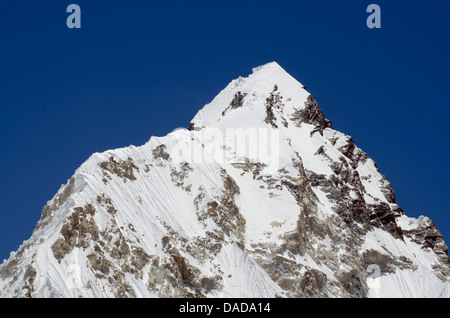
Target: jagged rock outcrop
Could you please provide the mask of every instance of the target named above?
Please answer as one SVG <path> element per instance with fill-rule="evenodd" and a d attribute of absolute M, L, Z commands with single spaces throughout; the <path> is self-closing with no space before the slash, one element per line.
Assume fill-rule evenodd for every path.
<path fill-rule="evenodd" d="M 292 115 L 291 119 L 297 127 L 300 127 L 303 123 L 313 125 L 316 127 L 311 132 L 311 134 L 318 132 L 323 136 L 323 130 L 327 128 L 332 128 L 332 124 L 331 121 L 326 119 L 313 96 L 309 95 L 305 103 L 304 107 L 295 110 Z"/>

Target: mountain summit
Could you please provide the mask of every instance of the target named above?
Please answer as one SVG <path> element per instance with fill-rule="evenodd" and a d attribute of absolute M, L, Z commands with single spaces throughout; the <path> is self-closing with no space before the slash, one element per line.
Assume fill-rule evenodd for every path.
<path fill-rule="evenodd" d="M 142 147 L 130 147 L 93 154 L 43 208 L 41 217 L 30 239 L 0 265 L 0 297 L 450 297 L 450 268 L 446 246 L 441 234 L 427 217 L 411 218 L 397 205 L 393 188 L 368 155 L 356 146 L 351 137 L 332 129 L 332 123 L 324 115 L 317 102 L 302 85 L 274 62 L 254 69 L 248 77 L 235 79 L 194 117 L 187 129 L 178 129 L 164 137 L 153 137 Z"/>

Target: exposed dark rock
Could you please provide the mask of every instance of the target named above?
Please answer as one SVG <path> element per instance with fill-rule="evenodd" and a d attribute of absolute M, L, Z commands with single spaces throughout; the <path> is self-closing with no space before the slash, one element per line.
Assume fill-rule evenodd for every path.
<path fill-rule="evenodd" d="M 132 181 L 136 180 L 134 173 L 134 171 L 139 171 L 139 169 L 134 163 L 132 158 L 129 158 L 126 160 L 115 159 L 112 155 L 108 161 L 104 161 L 100 163 L 100 166 L 103 171 L 103 177 L 104 175 L 103 181 L 106 185 L 107 179 L 111 179 L 110 178 L 107 173 L 108 172 L 114 174 L 122 178 L 125 183 L 127 179 Z"/>
<path fill-rule="evenodd" d="M 322 146 L 313 154 L 316 155 L 326 155 L 325 151 L 324 150 L 324 146 Z"/>
<path fill-rule="evenodd" d="M 361 274 L 356 270 L 352 270 L 350 271 L 342 274 L 341 280 L 345 289 L 350 295 L 354 295 L 358 297 L 362 298 L 366 297 L 368 289 L 362 274 Z"/>
<path fill-rule="evenodd" d="M 346 136 L 345 144 L 337 149 L 347 158 L 350 159 L 350 165 L 353 169 L 357 168 L 359 164 L 364 164 L 369 158 L 367 154 L 360 149 L 356 147 L 352 138 L 348 136 Z M 332 139 L 332 143 L 337 141 Z"/>
<path fill-rule="evenodd" d="M 388 202 L 391 203 L 395 204 L 396 202 L 396 196 L 392 186 L 385 176 L 383 176 L 382 179 L 382 184 L 381 191 Z"/>
<path fill-rule="evenodd" d="M 253 175 L 253 179 L 257 179 L 260 175 L 266 164 L 258 162 L 254 162 L 250 160 L 247 158 L 245 158 L 244 161 L 231 163 L 232 166 L 238 169 L 242 169 L 245 172 L 251 172 Z"/>
<path fill-rule="evenodd" d="M 370 268 L 370 266 L 376 265 L 380 272 L 378 273 L 370 273 L 368 274 L 378 275 L 376 274 L 383 275 L 390 274 L 395 272 L 397 268 L 404 269 L 413 269 L 413 264 L 411 260 L 403 256 L 396 258 L 390 255 L 374 250 L 368 250 L 363 253 L 363 266 L 366 268 Z"/>
<path fill-rule="evenodd" d="M 235 197 L 241 193 L 239 187 L 233 178 L 227 174 L 226 169 L 221 171 L 223 183 L 223 194 L 211 201 L 205 202 L 205 196 L 202 192 L 195 198 L 194 203 L 196 207 L 198 220 L 204 223 L 209 220 L 215 223 L 223 233 L 222 235 L 229 237 L 233 234 L 237 239 L 236 243 L 242 250 L 244 247 L 244 235 L 246 222 L 244 217 L 241 214 L 239 208 L 236 204 Z"/>
<path fill-rule="evenodd" d="M 189 163 L 187 162 L 182 162 L 179 166 L 179 170 L 178 170 L 174 168 L 171 169 L 172 171 L 170 175 L 172 182 L 177 186 L 182 188 L 183 190 L 188 191 L 190 190 L 190 185 L 186 186 L 185 186 L 184 182 L 187 177 L 188 177 L 189 173 L 193 171 L 193 169 Z"/>
<path fill-rule="evenodd" d="M 90 204 L 88 204 L 83 207 L 76 207 L 71 215 L 68 217 L 67 222 L 64 223 L 60 232 L 62 237 L 55 241 L 51 248 L 53 252 L 54 257 L 59 261 L 64 258 L 64 256 L 72 251 L 75 247 L 86 248 L 91 244 L 91 240 L 98 240 L 99 236 L 99 231 L 97 226 L 92 217 L 96 212 L 95 208 Z"/>
<path fill-rule="evenodd" d="M 194 279 L 193 274 L 190 268 L 187 264 L 185 260 L 177 250 L 172 250 L 171 255 L 177 267 L 183 283 L 189 287 L 193 287 L 193 283 L 192 280 Z"/>
<path fill-rule="evenodd" d="M 237 92 L 234 97 L 230 104 L 231 108 L 234 109 L 239 108 L 237 107 L 242 107 L 244 99 L 247 94 L 248 93 Z"/>
<path fill-rule="evenodd" d="M 163 144 L 159 146 L 157 146 L 154 150 L 153 148 L 152 152 L 154 159 L 162 158 L 164 160 L 168 160 L 170 157 L 170 155 L 164 150 L 167 149 L 167 146 Z"/>
<path fill-rule="evenodd" d="M 422 246 L 423 249 L 430 249 L 434 251 L 445 263 L 450 263 L 448 259 L 448 248 L 445 242 L 441 233 L 436 228 L 434 222 L 428 219 L 423 218 L 419 225 L 416 229 L 410 230 L 403 230 L 404 235 L 411 239 L 414 242 Z"/>
<path fill-rule="evenodd" d="M 284 106 L 282 102 L 283 97 L 282 97 L 278 91 L 278 86 L 275 85 L 273 90 L 270 95 L 266 100 L 265 107 L 266 105 L 266 116 L 265 121 L 266 123 L 271 125 L 274 129 L 278 129 L 278 125 L 276 123 L 277 120 L 273 110 L 276 109 L 281 110 Z"/>
<path fill-rule="evenodd" d="M 331 121 L 326 119 L 313 96 L 309 95 L 305 103 L 304 107 L 295 111 L 292 115 L 291 119 L 297 127 L 300 127 L 302 123 L 310 124 L 316 126 L 311 134 L 318 132 L 323 136 L 323 130 L 327 128 L 332 128 L 332 124 Z"/>
<path fill-rule="evenodd" d="M 322 272 L 315 269 L 310 270 L 306 271 L 301 280 L 300 286 L 304 296 L 309 297 L 326 297 L 326 292 L 325 292 L 327 280 L 327 275 Z"/>
<path fill-rule="evenodd" d="M 222 116 L 223 116 L 231 109 L 235 109 L 243 106 L 243 104 L 245 96 L 247 96 L 247 93 L 243 93 L 239 91 L 234 96 L 228 107 L 222 112 Z"/>
<path fill-rule="evenodd" d="M 106 208 L 106 211 L 112 215 L 115 215 L 117 212 L 117 210 L 112 203 L 111 199 L 107 197 L 103 192 L 102 194 L 97 196 L 97 201 L 101 206 Z"/>
<path fill-rule="evenodd" d="M 33 232 L 33 233 L 38 230 L 42 228 L 46 225 L 51 221 L 53 212 L 62 206 L 74 191 L 75 189 L 75 180 L 72 176 L 67 185 L 56 195 L 51 205 L 45 205 L 42 209 L 41 217 L 36 227 Z"/>
<path fill-rule="evenodd" d="M 371 204 L 366 206 L 369 212 L 370 224 L 377 227 L 381 228 L 387 231 L 392 234 L 396 238 L 403 239 L 403 232 L 401 228 L 397 225 L 396 220 L 396 214 L 391 210 L 389 205 L 385 203 L 380 202 L 379 204 L 375 205 Z"/>

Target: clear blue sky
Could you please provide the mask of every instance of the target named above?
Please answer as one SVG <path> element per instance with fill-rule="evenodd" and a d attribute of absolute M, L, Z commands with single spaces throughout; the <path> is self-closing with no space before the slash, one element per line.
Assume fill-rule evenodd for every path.
<path fill-rule="evenodd" d="M 92 153 L 130 145 L 142 145 L 153 135 L 164 135 L 178 127 L 186 127 L 198 109 L 208 102 L 235 77 L 248 75 L 253 67 L 275 60 L 308 88 L 336 129 L 353 136 L 356 144 L 372 157 L 394 186 L 399 204 L 411 216 L 427 215 L 434 220 L 450 244 L 449 168 L 450 56 L 450 2 L 446 0 L 398 1 L 323 1 L 130 1 L 108 0 L 34 1 L 3 1 L 0 9 L 0 261 L 30 236 L 46 203 Z M 380 4 L 382 12 L 382 29 L 372 30 L 366 27 L 366 7 L 371 3 Z M 68 29 L 66 8 L 71 2 L 81 6 L 81 29 Z"/>

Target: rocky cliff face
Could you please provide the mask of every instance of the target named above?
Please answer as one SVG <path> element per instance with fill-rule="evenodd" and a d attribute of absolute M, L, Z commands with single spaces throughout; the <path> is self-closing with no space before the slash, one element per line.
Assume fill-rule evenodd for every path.
<path fill-rule="evenodd" d="M 0 296 L 5 297 L 450 297 L 450 271 L 447 248 L 439 232 L 428 218 L 410 219 L 396 203 L 393 188 L 367 154 L 356 146 L 351 137 L 334 130 L 311 95 L 275 62 L 255 69 L 249 77 L 235 79 L 209 104 L 199 111 L 187 129 L 179 129 L 164 137 L 152 137 L 147 144 L 93 154 L 45 207 L 32 236 L 0 266 Z"/>

